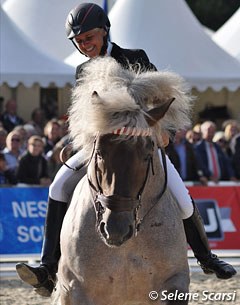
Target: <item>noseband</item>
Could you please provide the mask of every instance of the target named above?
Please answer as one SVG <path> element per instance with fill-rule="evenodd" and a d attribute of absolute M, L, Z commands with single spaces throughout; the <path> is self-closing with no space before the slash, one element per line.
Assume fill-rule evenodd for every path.
<path fill-rule="evenodd" d="M 89 165 L 94 155 L 95 157 L 95 163 L 94 172 L 96 184 L 95 186 L 88 176 L 88 181 L 90 186 L 95 193 L 94 204 L 97 218 L 96 222 L 96 226 L 98 227 L 103 217 L 103 215 L 107 207 L 111 211 L 117 212 L 134 211 L 135 225 L 135 236 L 140 229 L 140 226 L 146 217 L 158 202 L 164 193 L 166 189 L 167 185 L 167 176 L 166 157 L 164 151 L 161 149 L 165 178 L 164 185 L 153 206 L 152 205 L 142 218 L 139 218 L 139 210 L 141 206 L 141 198 L 145 188 L 148 179 L 150 168 L 154 176 L 154 170 L 152 154 L 148 156 L 148 163 L 146 171 L 145 178 L 136 198 L 125 197 L 118 195 L 112 195 L 108 196 L 104 195 L 98 177 L 97 172 L 98 166 L 97 159 L 97 155 L 95 151 L 96 142 L 99 135 L 96 135 L 94 142 L 91 157 L 88 163 Z M 146 129 L 140 129 L 134 128 L 125 127 L 113 131 L 112 134 L 120 135 L 137 136 L 151 136 L 152 132 L 150 128 Z"/>

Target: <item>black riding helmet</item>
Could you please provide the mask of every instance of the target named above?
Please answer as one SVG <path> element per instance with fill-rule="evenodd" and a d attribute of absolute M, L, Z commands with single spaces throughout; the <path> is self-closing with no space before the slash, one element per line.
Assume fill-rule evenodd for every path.
<path fill-rule="evenodd" d="M 100 54 L 104 54 L 107 48 L 107 43 L 108 35 L 110 27 L 110 22 L 107 15 L 101 7 L 96 4 L 92 3 L 82 3 L 75 8 L 70 11 L 67 18 L 65 26 L 66 28 L 67 38 L 71 40 L 77 49 L 80 51 L 75 43 L 74 44 L 73 38 L 78 35 L 86 32 L 96 28 L 102 28 L 108 33 L 104 38 L 104 44 Z"/>

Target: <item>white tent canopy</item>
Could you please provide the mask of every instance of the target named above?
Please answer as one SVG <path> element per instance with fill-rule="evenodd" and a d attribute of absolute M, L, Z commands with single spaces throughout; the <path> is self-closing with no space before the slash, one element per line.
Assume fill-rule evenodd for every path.
<path fill-rule="evenodd" d="M 212 38 L 217 44 L 234 57 L 238 59 L 240 62 L 240 7 L 226 23 L 212 36 Z"/>
<path fill-rule="evenodd" d="M 53 83 L 59 87 L 63 87 L 69 83 L 74 83 L 74 69 L 71 67 L 55 59 L 54 59 L 39 51 L 17 27 L 12 22 L 3 10 L 0 9 L 1 16 L 0 21 L 1 26 L 0 45 L 0 85 L 6 83 L 11 87 L 15 87 L 20 83 L 24 84 L 24 86 L 29 87 L 36 83 L 37 83 L 42 87 L 46 87 Z"/>
<path fill-rule="evenodd" d="M 88 58 L 82 54 L 77 50 L 75 51 L 64 60 L 65 63 L 70 65 L 76 68 L 79 65 L 88 60 Z"/>
<path fill-rule="evenodd" d="M 217 45 L 213 41 L 204 31 L 202 26 L 193 14 L 184 0 L 153 0 L 149 1 L 143 0 L 118 0 L 110 12 L 109 16 L 111 23 L 111 39 L 122 47 L 129 48 L 143 48 L 147 53 L 150 59 L 156 66 L 160 70 L 166 69 L 174 71 L 180 74 L 189 82 L 191 86 L 203 91 L 209 87 L 215 90 L 221 90 L 224 86 L 231 90 L 236 90 L 240 85 L 240 63 Z"/>
<path fill-rule="evenodd" d="M 65 1 L 53 0 L 6 0 L 3 6 L 3 8 L 12 20 L 26 35 L 29 38 L 34 42 L 34 44 L 44 52 L 58 59 L 63 60 L 72 53 L 75 49 L 72 43 L 67 39 L 65 29 L 65 22 L 68 14 L 71 9 L 84 2 L 88 2 L 84 0 L 69 0 Z M 101 6 L 103 5 L 104 0 L 90 0 L 89 2 L 93 2 Z M 116 0 L 109 0 L 109 10 Z"/>

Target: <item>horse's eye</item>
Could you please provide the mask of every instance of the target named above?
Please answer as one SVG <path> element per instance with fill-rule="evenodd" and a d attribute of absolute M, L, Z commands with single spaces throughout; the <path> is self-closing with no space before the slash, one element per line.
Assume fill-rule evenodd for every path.
<path fill-rule="evenodd" d="M 115 119 L 117 119 L 119 116 L 119 112 L 116 112 L 112 114 L 112 118 Z"/>

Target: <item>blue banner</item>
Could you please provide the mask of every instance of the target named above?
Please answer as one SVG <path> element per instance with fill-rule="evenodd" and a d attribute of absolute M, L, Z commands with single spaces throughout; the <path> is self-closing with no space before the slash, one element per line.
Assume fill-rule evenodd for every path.
<path fill-rule="evenodd" d="M 20 188 L 0 188 L 0 255 L 9 254 L 39 254 L 41 251 L 44 229 L 44 224 L 46 215 L 48 192 L 48 188 L 18 187 Z"/>

